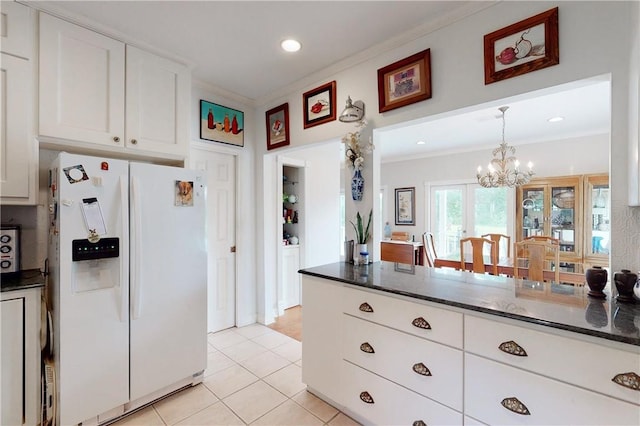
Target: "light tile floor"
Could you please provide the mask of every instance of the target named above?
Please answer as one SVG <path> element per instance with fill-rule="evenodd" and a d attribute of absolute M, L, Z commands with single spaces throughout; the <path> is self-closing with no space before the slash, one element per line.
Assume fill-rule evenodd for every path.
<path fill-rule="evenodd" d="M 350 426 L 359 424 L 328 404 L 306 391 L 306 386 L 301 380 L 301 342 L 259 324 L 254 324 L 245 327 L 228 329 L 208 336 L 209 349 L 208 358 L 208 367 L 205 371 L 203 383 L 174 394 L 126 417 L 113 424 L 119 426 L 144 425 L 280 425 L 317 425 Z"/>

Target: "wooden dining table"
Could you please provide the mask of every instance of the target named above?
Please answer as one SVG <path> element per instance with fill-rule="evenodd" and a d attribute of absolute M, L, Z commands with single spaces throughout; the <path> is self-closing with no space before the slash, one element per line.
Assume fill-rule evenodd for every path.
<path fill-rule="evenodd" d="M 559 278 L 561 283 L 568 283 L 581 286 L 586 283 L 584 272 L 577 272 L 559 271 Z M 461 262 L 459 256 L 447 256 L 435 258 L 434 267 L 447 267 L 461 270 Z M 514 277 L 514 273 L 513 258 L 501 258 L 498 262 L 498 274 Z M 545 281 L 555 281 L 555 271 L 549 270 L 544 270 L 543 274 Z M 472 257 L 470 253 L 465 253 L 465 270 L 472 271 Z M 485 270 L 488 274 L 492 272 L 491 260 L 490 256 L 484 256 Z M 519 275 L 525 277 L 528 275 L 526 267 L 518 267 Z"/>

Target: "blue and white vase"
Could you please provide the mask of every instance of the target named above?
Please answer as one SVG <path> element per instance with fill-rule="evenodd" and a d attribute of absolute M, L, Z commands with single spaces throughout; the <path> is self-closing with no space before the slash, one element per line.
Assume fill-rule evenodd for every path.
<path fill-rule="evenodd" d="M 355 201 L 361 201 L 363 196 L 364 190 L 364 178 L 362 177 L 360 169 L 356 169 L 353 176 L 351 183 L 352 199 Z"/>

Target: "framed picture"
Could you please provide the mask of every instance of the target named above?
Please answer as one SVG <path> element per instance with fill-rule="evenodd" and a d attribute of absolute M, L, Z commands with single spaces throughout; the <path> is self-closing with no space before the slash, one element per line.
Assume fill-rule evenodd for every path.
<path fill-rule="evenodd" d="M 432 97 L 431 82 L 430 49 L 425 50 L 386 66 L 378 70 L 378 87 L 379 109 L 380 113 L 421 101 Z"/>
<path fill-rule="evenodd" d="M 267 150 L 289 145 L 290 143 L 289 134 L 289 113 L 288 102 L 269 110 L 265 113 L 266 119 Z"/>
<path fill-rule="evenodd" d="M 303 94 L 304 129 L 336 120 L 336 80 L 328 83 L 307 92 Z"/>
<path fill-rule="evenodd" d="M 484 51 L 485 85 L 551 66 L 559 63 L 558 7 L 552 9 L 488 34 L 484 36 Z"/>
<path fill-rule="evenodd" d="M 415 187 L 409 187 L 405 188 L 395 188 L 395 225 L 415 225 Z"/>
<path fill-rule="evenodd" d="M 240 111 L 209 102 L 204 100 L 200 100 L 200 114 L 201 118 L 200 135 L 200 139 L 224 143 L 244 147 L 244 113 Z"/>

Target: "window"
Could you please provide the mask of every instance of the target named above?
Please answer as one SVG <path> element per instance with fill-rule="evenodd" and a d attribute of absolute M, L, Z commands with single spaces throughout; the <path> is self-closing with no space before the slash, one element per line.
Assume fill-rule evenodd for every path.
<path fill-rule="evenodd" d="M 491 233 L 497 233 L 512 235 L 514 216 L 514 190 L 507 188 L 484 188 L 475 183 L 471 184 L 431 185 L 429 190 L 430 210 L 430 218 L 427 222 L 434 236 L 435 245 L 438 255 L 443 257 L 454 256 L 459 256 L 459 239 Z"/>

